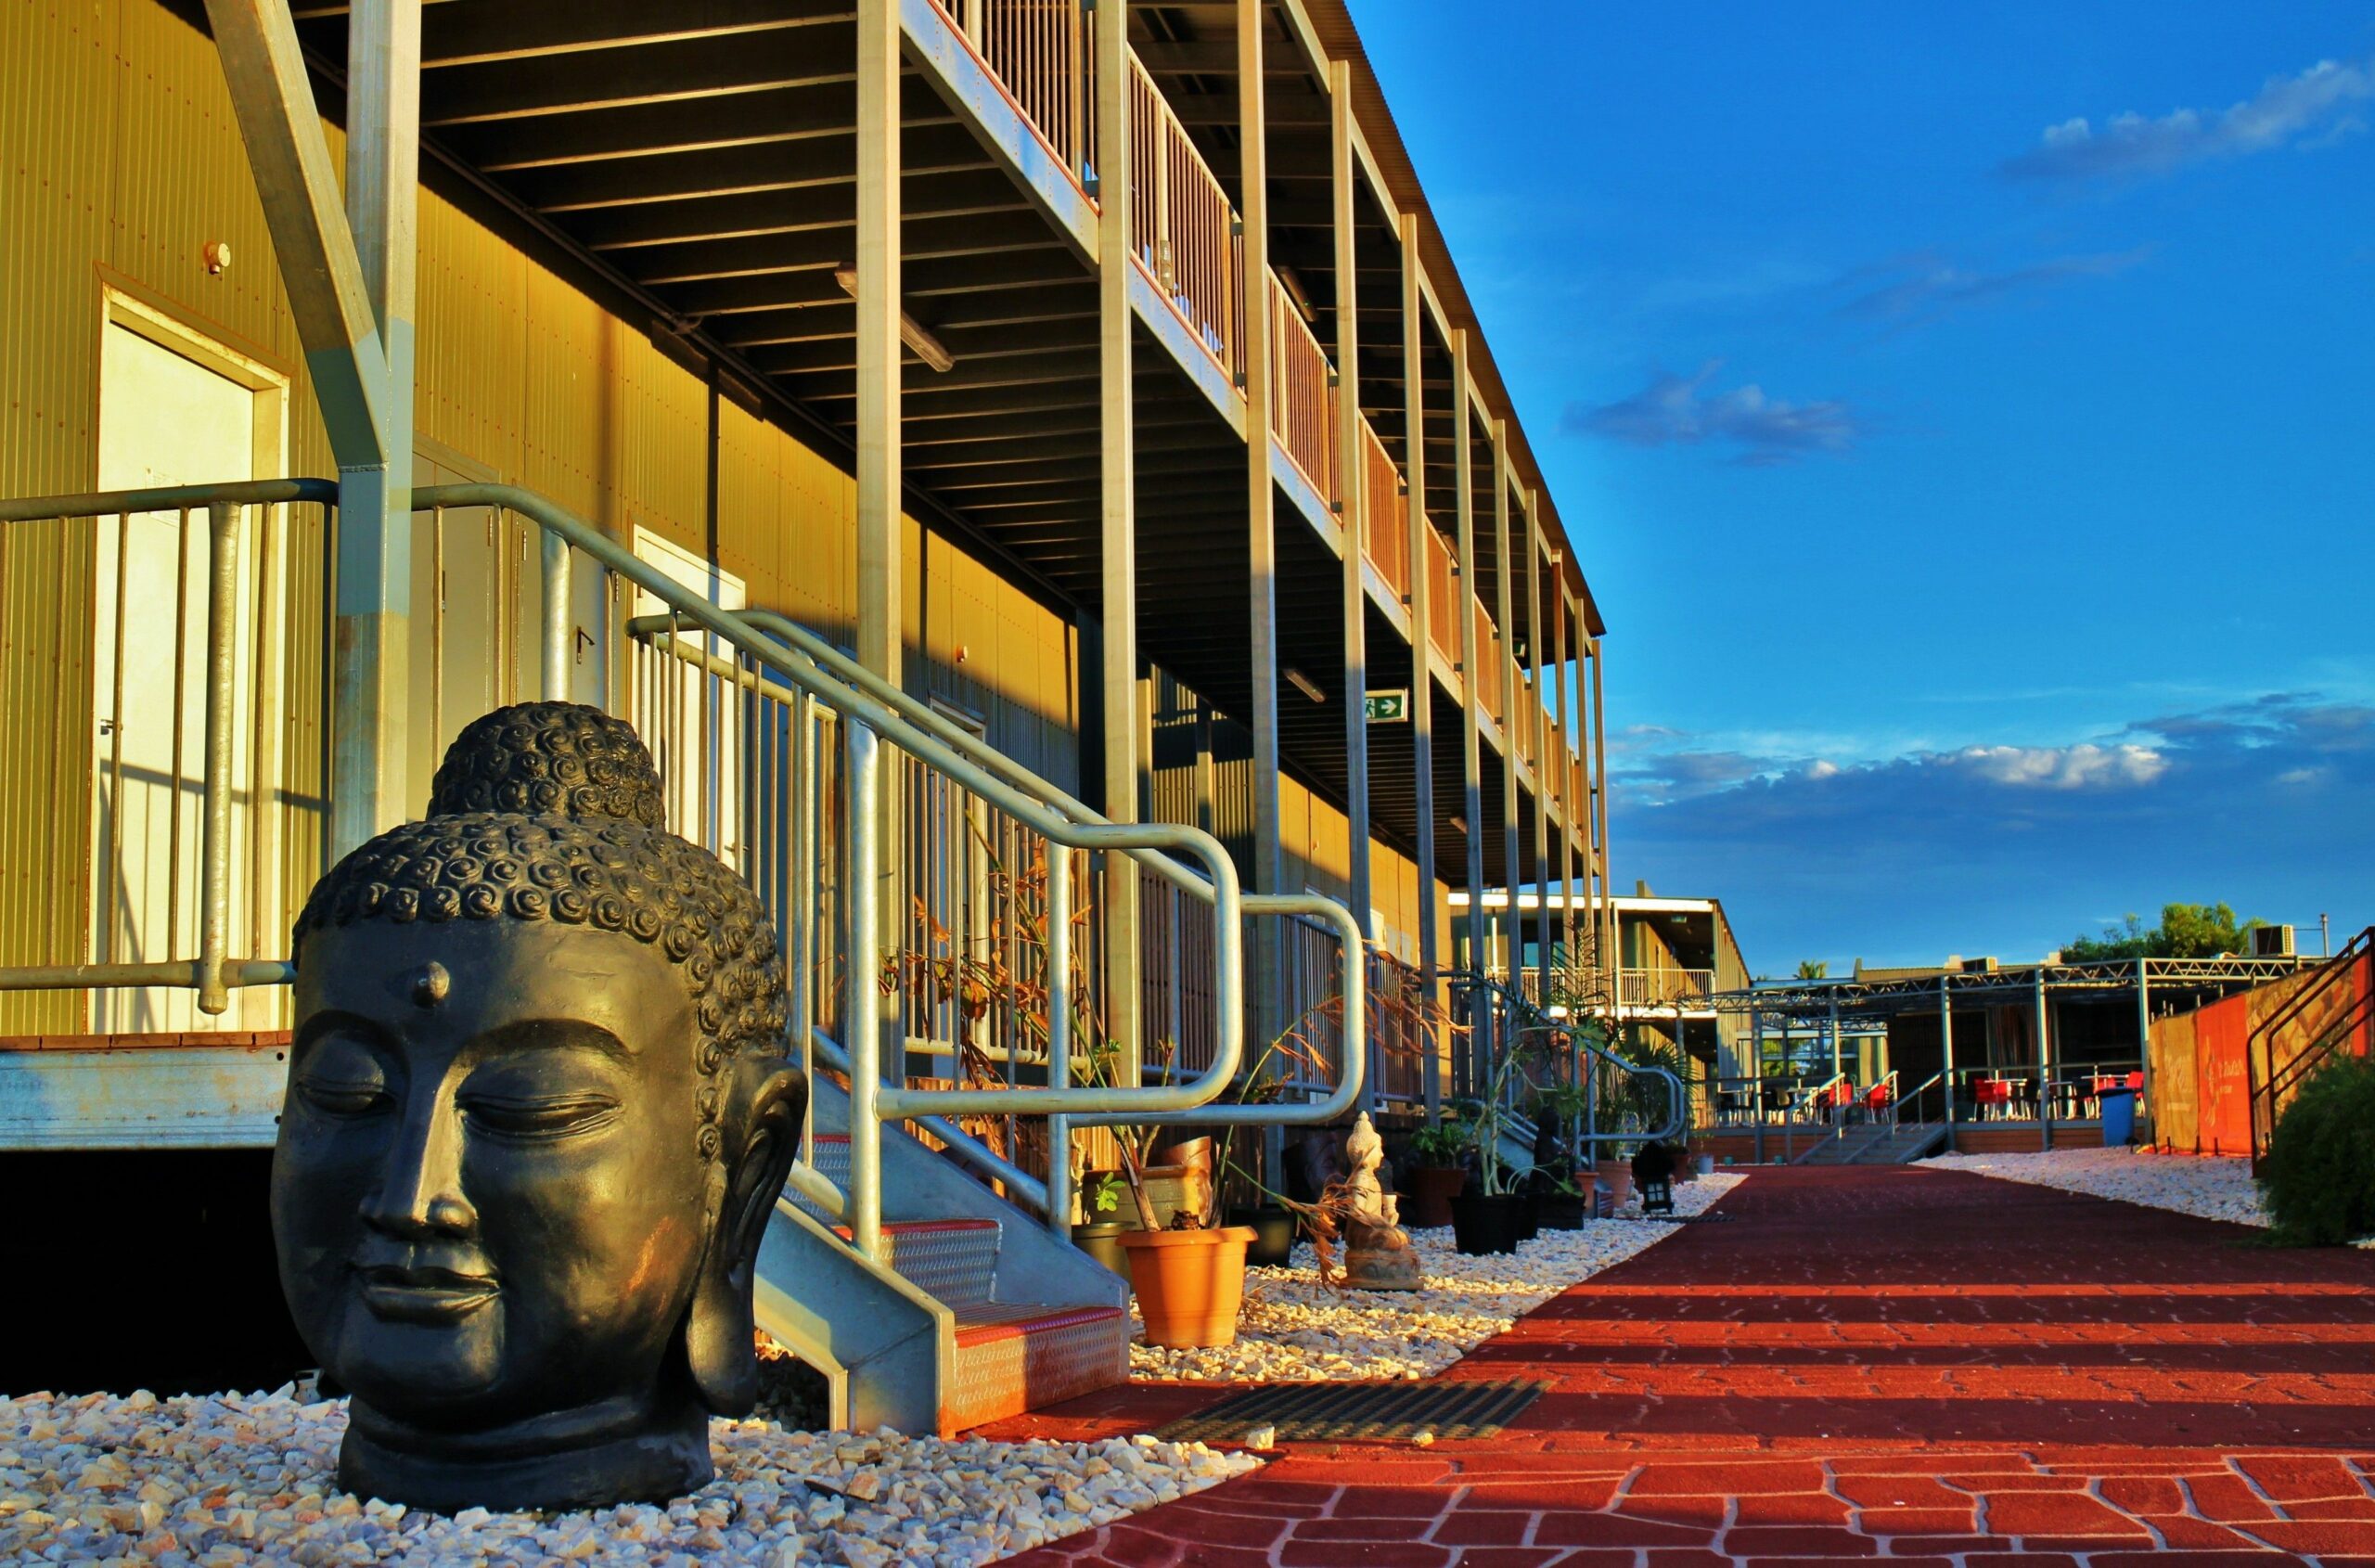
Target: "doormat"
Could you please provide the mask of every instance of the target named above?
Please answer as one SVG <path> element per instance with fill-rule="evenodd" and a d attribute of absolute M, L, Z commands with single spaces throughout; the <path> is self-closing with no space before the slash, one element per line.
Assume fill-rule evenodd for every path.
<path fill-rule="evenodd" d="M 1428 1443 L 1492 1437 L 1550 1386 L 1538 1379 L 1491 1382 L 1310 1383 L 1275 1385 L 1240 1392 L 1206 1410 L 1159 1428 L 1155 1435 L 1165 1440 L 1246 1443 L 1261 1435 L 1264 1448 L 1277 1441 L 1349 1441 Z"/>

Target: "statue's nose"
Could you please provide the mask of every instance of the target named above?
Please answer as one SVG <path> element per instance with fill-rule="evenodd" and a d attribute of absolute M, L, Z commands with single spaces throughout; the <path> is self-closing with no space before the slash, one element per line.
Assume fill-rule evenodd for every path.
<path fill-rule="evenodd" d="M 448 1094 L 434 1089 L 407 1109 L 400 1131 L 391 1145 L 379 1182 L 365 1200 L 365 1218 L 379 1229 L 407 1238 L 468 1235 L 474 1230 L 478 1216 L 464 1189 L 461 1177 L 463 1137 L 460 1117 Z"/>

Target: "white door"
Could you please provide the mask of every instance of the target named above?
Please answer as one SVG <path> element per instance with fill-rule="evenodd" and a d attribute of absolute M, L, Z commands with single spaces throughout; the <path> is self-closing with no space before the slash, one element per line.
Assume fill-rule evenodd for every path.
<path fill-rule="evenodd" d="M 204 511 L 147 513 L 96 522 L 95 752 L 90 952 L 96 962 L 194 961 L 199 952 L 208 586 L 208 517 Z M 103 491 L 254 479 L 260 392 L 114 320 L 103 329 L 97 482 Z M 228 957 L 277 957 L 287 939 L 272 875 L 256 878 L 255 690 L 258 646 L 279 647 L 280 628 L 259 626 L 258 508 L 245 508 L 239 518 L 238 590 L 228 628 L 234 652 Z M 91 1027 L 101 1034 L 274 1028 L 281 1008 L 276 989 L 234 990 L 231 1010 L 214 1019 L 197 1011 L 195 991 L 162 987 L 94 992 Z"/>
<path fill-rule="evenodd" d="M 679 835 L 712 851 L 735 869 L 743 869 L 741 692 L 730 682 L 708 676 L 692 664 L 639 648 L 629 666 L 634 673 L 628 698 L 629 715 L 655 758 L 668 807 L 668 827 Z M 745 609 L 745 586 L 740 579 L 654 533 L 638 529 L 635 547 L 638 558 L 723 610 Z M 687 628 L 681 639 L 715 655 L 731 656 L 731 649 L 713 636 Z M 664 614 L 668 606 L 638 589 L 635 595 L 635 615 Z"/>

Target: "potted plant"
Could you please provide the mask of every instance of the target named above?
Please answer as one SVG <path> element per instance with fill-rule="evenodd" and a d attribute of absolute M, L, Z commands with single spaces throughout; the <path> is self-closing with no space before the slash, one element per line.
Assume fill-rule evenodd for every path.
<path fill-rule="evenodd" d="M 1402 1218 L 1412 1228 L 1436 1228 L 1452 1224 L 1450 1201 L 1463 1189 L 1469 1176 L 1460 1161 L 1472 1141 L 1473 1128 L 1456 1117 L 1447 1117 L 1413 1134 L 1407 1146 L 1410 1167 L 1405 1176 Z"/>
<path fill-rule="evenodd" d="M 1477 1182 L 1450 1201 L 1457 1250 L 1466 1256 L 1514 1252 L 1525 1236 L 1531 1201 L 1516 1190 L 1516 1183 L 1501 1154 L 1501 1142 L 1508 1128 L 1508 1096 L 1524 1049 L 1514 1045 L 1496 1060 L 1485 1093 L 1475 1104 L 1470 1144 L 1475 1157 Z"/>
<path fill-rule="evenodd" d="M 1586 1220 L 1592 1217 L 1590 1202 L 1586 1194 L 1576 1186 L 1571 1176 L 1562 1176 L 1554 1178 L 1549 1188 L 1539 1194 L 1536 1200 L 1538 1221 L 1541 1227 L 1570 1230 L 1581 1228 Z"/>

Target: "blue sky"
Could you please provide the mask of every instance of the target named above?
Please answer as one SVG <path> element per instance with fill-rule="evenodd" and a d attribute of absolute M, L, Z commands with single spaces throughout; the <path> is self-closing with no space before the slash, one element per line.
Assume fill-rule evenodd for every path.
<path fill-rule="evenodd" d="M 2375 919 L 2375 6 L 2171 4 L 1464 6 L 1455 29 L 1438 0 L 1354 0 L 1355 19 L 1610 623 L 1613 867 L 1619 884 L 1724 898 L 1756 970 L 1985 953 L 2018 958 L 2169 899 L 2227 899 L 2247 914 L 2344 932 Z"/>

